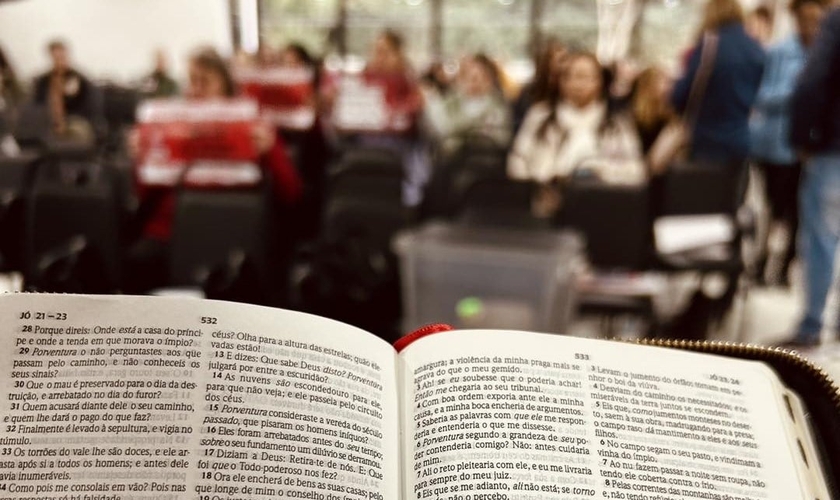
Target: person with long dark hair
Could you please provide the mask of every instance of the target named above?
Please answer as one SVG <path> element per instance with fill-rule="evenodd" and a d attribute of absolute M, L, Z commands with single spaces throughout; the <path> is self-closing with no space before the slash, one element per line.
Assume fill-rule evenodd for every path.
<path fill-rule="evenodd" d="M 140 212 L 145 217 L 140 221 L 140 239 L 130 248 L 127 264 L 128 273 L 127 288 L 128 292 L 141 293 L 167 284 L 168 246 L 171 237 L 176 198 L 176 187 L 161 187 L 149 188 L 138 185 L 138 195 L 140 202 Z M 289 159 L 282 140 L 271 127 L 260 123 L 253 131 L 254 148 L 260 155 L 260 165 L 266 172 L 272 184 L 275 200 L 282 206 L 294 206 L 302 195 L 302 185 L 295 167 Z M 189 79 L 186 94 L 187 98 L 198 101 L 226 99 L 237 96 L 237 87 L 225 60 L 212 48 L 203 48 L 193 53 L 189 61 Z"/>
<path fill-rule="evenodd" d="M 536 55 L 535 60 L 535 73 L 532 81 L 523 87 L 513 105 L 513 121 L 514 133 L 518 131 L 529 109 L 536 103 L 558 97 L 559 87 L 558 83 L 568 54 L 568 48 L 555 38 L 546 41 Z"/>
<path fill-rule="evenodd" d="M 638 135 L 629 119 L 624 114 L 618 113 L 608 100 L 609 77 L 594 55 L 587 53 L 569 55 L 567 68 L 559 82 L 562 91 L 554 93 L 551 97 L 532 106 L 515 140 L 508 164 L 508 172 L 512 177 L 547 182 L 570 175 L 582 161 L 605 154 L 625 158 L 641 158 L 641 150 Z"/>
<path fill-rule="evenodd" d="M 609 76 L 594 55 L 589 53 L 577 53 L 569 56 L 566 69 L 559 81 L 560 91 L 553 93 L 550 98 L 536 104 L 530 109 L 516 138 L 508 160 L 508 175 L 514 179 L 533 180 L 543 184 L 545 188 L 535 204 L 535 212 L 542 216 L 547 216 L 559 209 L 559 194 L 552 186 L 574 174 L 583 164 L 595 162 L 599 167 L 626 168 L 625 174 L 631 177 L 644 173 L 640 140 L 631 119 L 608 102 Z"/>

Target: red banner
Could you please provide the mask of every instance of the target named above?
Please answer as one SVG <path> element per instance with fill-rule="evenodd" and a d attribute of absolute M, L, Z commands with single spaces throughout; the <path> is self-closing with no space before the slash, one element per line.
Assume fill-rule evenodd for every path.
<path fill-rule="evenodd" d="M 259 182 L 258 154 L 254 145 L 253 130 L 258 118 L 258 110 L 255 101 L 240 99 L 201 101 L 191 101 L 179 99 L 163 99 L 143 102 L 138 110 L 138 134 L 139 138 L 138 177 L 141 183 L 154 186 L 173 186 L 181 182 L 190 185 L 252 185 Z"/>
<path fill-rule="evenodd" d="M 279 127 L 294 130 L 305 130 L 311 128 L 315 121 L 316 114 L 315 107 L 315 92 L 313 84 L 313 73 L 308 70 L 280 68 L 252 69 L 238 69 L 235 75 L 243 94 L 257 101 L 263 118 Z"/>

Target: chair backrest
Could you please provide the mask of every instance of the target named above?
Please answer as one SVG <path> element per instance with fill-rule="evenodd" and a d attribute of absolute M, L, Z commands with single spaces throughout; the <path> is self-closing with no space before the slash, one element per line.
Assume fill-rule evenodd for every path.
<path fill-rule="evenodd" d="M 8 134 L 12 134 L 14 131 L 12 125 L 12 121 L 11 110 L 8 108 L 0 110 L 0 140 Z"/>
<path fill-rule="evenodd" d="M 173 225 L 170 255 L 170 273 L 172 286 L 196 286 L 205 287 L 233 266 L 246 263 L 250 279 L 258 278 L 259 282 L 253 283 L 252 288 L 266 289 L 270 270 L 271 232 L 270 201 L 265 190 L 258 188 L 249 190 L 183 190 L 178 194 Z"/>
<path fill-rule="evenodd" d="M 26 201 L 37 171 L 41 156 L 31 152 L 25 152 L 19 156 L 13 157 L 6 157 L 0 156 L 0 270 L 23 271 Z"/>
<path fill-rule="evenodd" d="M 383 239 L 388 240 L 393 232 L 404 225 L 407 215 L 402 203 L 404 172 L 400 162 L 395 166 L 392 160 L 400 158 L 383 156 L 381 162 L 372 162 L 365 164 L 346 164 L 331 173 L 328 180 L 327 194 L 322 224 L 325 239 L 329 241 L 338 241 L 350 234 L 368 234 L 381 243 Z"/>
<path fill-rule="evenodd" d="M 44 163 L 39 169 L 27 209 L 26 226 L 27 259 L 26 274 L 27 288 L 42 288 L 47 286 L 44 282 L 46 267 L 59 258 L 78 259 L 77 263 L 85 265 L 83 277 L 73 274 L 70 278 L 79 281 L 73 291 L 103 292 L 115 289 L 120 283 L 120 239 L 117 195 L 113 177 L 109 169 L 94 163 L 68 162 L 52 162 Z M 62 286 L 52 280 L 48 286 Z M 85 290 L 86 283 L 95 289 Z M 80 273 L 83 269 L 74 269 L 73 273 Z"/>
<path fill-rule="evenodd" d="M 44 147 L 51 133 L 51 122 L 48 110 L 45 106 L 29 102 L 20 107 L 15 130 L 13 135 L 20 145 L 24 147 Z"/>
<path fill-rule="evenodd" d="M 647 185 L 635 186 L 618 186 L 605 183 L 595 178 L 570 180 L 563 194 L 563 206 L 560 216 L 560 224 L 577 230 L 586 238 L 587 256 L 593 265 L 600 268 L 643 269 L 649 264 L 652 248 L 652 232 L 651 225 L 649 191 Z"/>
<path fill-rule="evenodd" d="M 496 146 L 490 147 L 477 147 L 473 145 L 465 144 L 460 150 L 448 157 L 435 167 L 430 181 L 427 187 L 422 210 L 424 218 L 449 218 L 453 216 L 466 187 L 472 184 L 475 179 L 487 177 L 496 178 L 505 176 L 506 162 L 506 152 Z"/>
<path fill-rule="evenodd" d="M 504 177 L 484 177 L 475 179 L 473 183 L 466 187 L 457 203 L 455 211 L 455 220 L 460 223 L 471 226 L 540 229 L 550 229 L 552 225 L 552 220 L 536 218 L 532 213 L 531 204 L 537 185 L 532 182 L 511 180 Z"/>
<path fill-rule="evenodd" d="M 349 168 L 336 171 L 331 174 L 327 181 L 327 205 L 332 200 L 339 198 L 361 198 L 392 202 L 401 204 L 403 179 L 402 171 L 396 171 L 392 169 L 382 170 L 366 170 Z"/>
<path fill-rule="evenodd" d="M 110 128 L 118 129 L 119 127 L 135 123 L 136 119 L 135 114 L 141 96 L 136 90 L 122 87 L 117 85 L 108 84 L 101 87 L 102 103 L 104 118 Z"/>
<path fill-rule="evenodd" d="M 324 214 L 322 234 L 325 241 L 339 244 L 348 238 L 363 239 L 373 246 L 388 248 L 391 238 L 395 233 L 409 224 L 411 220 L 410 210 L 397 204 L 379 200 L 367 200 L 360 198 L 341 198 L 328 201 Z"/>
<path fill-rule="evenodd" d="M 93 142 L 72 138 L 66 138 L 50 137 L 46 143 L 45 153 L 51 157 L 60 161 L 81 162 L 90 162 L 95 161 L 98 152 L 96 144 Z"/>
<path fill-rule="evenodd" d="M 73 138 L 64 138 L 56 136 L 53 132 L 49 112 L 45 106 L 33 103 L 27 103 L 21 107 L 13 136 L 21 147 L 38 149 L 53 158 L 60 161 L 81 162 L 88 162 L 93 161 L 97 152 L 95 142 Z"/>
<path fill-rule="evenodd" d="M 331 170 L 336 172 L 341 171 L 349 171 L 373 173 L 378 172 L 384 174 L 397 172 L 402 176 L 403 164 L 402 159 L 398 153 L 391 149 L 375 147 L 359 146 L 354 146 L 346 149 L 335 165 Z"/>
<path fill-rule="evenodd" d="M 326 205 L 333 203 L 338 200 L 355 199 L 368 200 L 401 205 L 403 183 L 405 176 L 401 157 L 391 150 L 376 148 L 359 148 L 349 150 L 344 154 L 339 162 L 328 174 L 326 194 Z"/>
<path fill-rule="evenodd" d="M 36 172 L 41 156 L 32 151 L 23 151 L 20 156 L 8 157 L 0 155 L 0 203 L 5 198 L 22 196 L 28 190 L 35 178 Z"/>
<path fill-rule="evenodd" d="M 745 191 L 747 170 L 743 165 L 680 164 L 670 169 L 664 177 L 661 207 L 661 215 L 735 214 L 743 201 Z"/>

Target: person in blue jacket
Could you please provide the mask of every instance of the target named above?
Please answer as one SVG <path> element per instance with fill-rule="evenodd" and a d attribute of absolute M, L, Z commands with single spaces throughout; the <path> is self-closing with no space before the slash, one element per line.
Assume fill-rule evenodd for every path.
<path fill-rule="evenodd" d="M 825 12 L 825 0 L 791 0 L 790 9 L 796 22 L 796 32 L 768 49 L 767 63 L 750 122 L 751 134 L 751 156 L 764 174 L 766 193 L 773 219 L 784 223 L 790 231 L 779 275 L 780 285 L 789 286 L 788 274 L 790 266 L 796 255 L 796 235 L 798 227 L 798 194 L 801 164 L 790 140 L 790 128 L 791 100 L 796 82 L 805 64 L 808 49 L 815 39 Z M 758 265 L 757 274 L 761 281 L 764 277 L 767 258 L 765 253 Z"/>
<path fill-rule="evenodd" d="M 723 165 L 739 165 L 745 162 L 749 153 L 749 117 L 761 80 L 764 67 L 765 55 L 760 45 L 746 33 L 744 26 L 744 14 L 738 0 L 709 0 L 706 5 L 701 33 L 717 34 L 719 40 L 709 81 L 702 99 L 691 139 L 689 161 Z M 673 105 L 677 112 L 684 113 L 688 104 L 690 91 L 699 67 L 704 44 L 702 35 L 697 45 L 691 50 L 685 72 L 675 84 L 671 99 Z"/>
<path fill-rule="evenodd" d="M 835 270 L 835 256 L 840 238 L 840 9 L 833 9 L 825 18 L 808 56 L 807 62 L 794 91 L 791 108 L 791 141 L 805 163 L 800 194 L 800 223 L 799 250 L 804 266 L 805 288 L 805 311 L 795 336 L 788 346 L 812 346 L 818 344 L 823 327 L 822 318 Z M 840 332 L 840 317 L 832 329 L 835 336 Z"/>

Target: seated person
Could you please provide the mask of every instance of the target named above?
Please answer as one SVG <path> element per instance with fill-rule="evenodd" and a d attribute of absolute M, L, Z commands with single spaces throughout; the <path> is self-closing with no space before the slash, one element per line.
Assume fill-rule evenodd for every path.
<path fill-rule="evenodd" d="M 127 284 L 128 292 L 139 293 L 167 285 L 168 245 L 171 235 L 176 199 L 176 189 L 163 187 L 149 188 L 138 186 L 141 218 L 141 239 L 130 249 L 126 265 L 128 272 Z M 302 184 L 295 168 L 290 161 L 281 138 L 267 124 L 260 124 L 253 132 L 254 148 L 259 152 L 261 165 L 271 182 L 275 198 L 281 205 L 293 206 L 302 196 Z M 204 100 L 230 98 L 236 95 L 235 84 L 226 64 L 214 49 L 202 49 L 194 54 L 189 61 L 189 86 L 187 92 L 189 99 Z M 136 150 L 137 142 L 136 137 L 132 139 L 132 149 Z"/>
<path fill-rule="evenodd" d="M 630 103 L 634 121 L 641 138 L 643 151 L 646 155 L 655 143 L 661 132 L 670 122 L 676 118 L 676 114 L 671 106 L 669 101 L 670 81 L 664 71 L 657 67 L 650 67 L 641 72 L 634 83 L 630 99 Z"/>
<path fill-rule="evenodd" d="M 427 152 L 420 139 L 419 130 L 419 120 L 423 107 L 423 98 L 420 87 L 404 52 L 402 36 L 395 32 L 387 30 L 379 35 L 372 46 L 371 54 L 367 64 L 360 76 L 365 85 L 381 88 L 390 122 L 390 129 L 364 133 L 359 136 L 359 143 L 363 146 L 384 148 L 394 150 L 402 157 L 405 170 L 405 180 L 403 194 L 403 201 L 406 206 L 413 207 L 419 205 L 422 198 L 423 188 L 429 178 L 431 167 Z"/>
<path fill-rule="evenodd" d="M 158 49 L 154 54 L 155 65 L 153 71 L 141 82 L 141 89 L 144 94 L 150 97 L 167 97 L 176 96 L 179 92 L 178 83 L 169 75 L 167 58 L 165 51 Z"/>
<path fill-rule="evenodd" d="M 70 65 L 68 51 L 64 42 L 56 40 L 50 43 L 48 47 L 53 66 L 50 71 L 36 78 L 34 85 L 34 103 L 48 107 L 53 132 L 59 136 L 93 141 L 95 135 L 92 126 L 98 123 L 101 117 L 97 102 L 95 87 L 87 78 Z"/>
<path fill-rule="evenodd" d="M 506 147 L 511 140 L 511 112 L 502 92 L 498 68 L 485 54 L 478 54 L 464 61 L 463 73 L 455 91 L 442 98 L 431 98 L 427 103 L 426 116 L 432 132 L 441 142 L 444 152 L 451 152 L 457 149 L 464 140 L 472 136 L 478 136 L 488 139 L 500 147 Z"/>
<path fill-rule="evenodd" d="M 548 216 L 559 208 L 559 192 L 551 187 L 584 168 L 611 182 L 637 182 L 645 176 L 640 141 L 631 119 L 614 111 L 608 100 L 608 85 L 606 73 L 593 54 L 579 53 L 568 56 L 568 65 L 560 80 L 560 88 L 554 95 L 559 97 L 537 103 L 528 111 L 508 158 L 508 175 L 513 179 L 538 181 L 546 187 L 533 208 L 537 215 Z"/>

